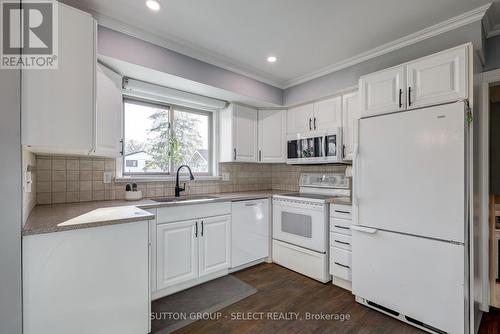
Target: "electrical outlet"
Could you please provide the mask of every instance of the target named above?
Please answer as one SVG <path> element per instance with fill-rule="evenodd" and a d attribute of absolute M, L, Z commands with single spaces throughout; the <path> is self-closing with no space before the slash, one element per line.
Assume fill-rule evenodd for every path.
<path fill-rule="evenodd" d="M 225 181 L 229 181 L 230 179 L 230 174 L 229 172 L 226 172 L 222 173 L 222 180 Z"/>
<path fill-rule="evenodd" d="M 110 172 L 104 172 L 103 175 L 103 182 L 104 184 L 108 184 L 111 183 L 112 179 L 112 174 L 114 173 Z"/>

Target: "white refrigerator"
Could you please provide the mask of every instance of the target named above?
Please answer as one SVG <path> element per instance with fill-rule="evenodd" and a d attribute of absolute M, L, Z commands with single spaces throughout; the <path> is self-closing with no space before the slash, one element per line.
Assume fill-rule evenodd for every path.
<path fill-rule="evenodd" d="M 468 129 L 464 102 L 458 102 L 439 106 L 365 118 L 359 120 L 359 146 L 355 163 L 355 218 L 352 236 L 352 288 L 357 301 L 404 321 L 431 332 L 463 333 L 468 331 L 468 210 L 469 206 Z"/>

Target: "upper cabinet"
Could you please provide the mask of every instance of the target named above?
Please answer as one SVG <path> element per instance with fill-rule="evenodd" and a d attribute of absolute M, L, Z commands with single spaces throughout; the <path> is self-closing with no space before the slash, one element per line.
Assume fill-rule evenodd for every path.
<path fill-rule="evenodd" d="M 268 163 L 281 163 L 286 161 L 286 142 L 287 110 L 259 110 L 258 115 L 258 141 L 259 151 L 258 158 L 259 162 Z"/>
<path fill-rule="evenodd" d="M 359 95 L 357 91 L 355 92 L 349 93 L 342 96 L 342 119 L 343 123 L 342 127 L 343 143 L 343 160 L 348 161 L 352 161 L 353 159 L 354 147 L 357 142 L 357 122 L 360 117 L 359 99 Z"/>
<path fill-rule="evenodd" d="M 313 123 L 312 125 L 314 114 L 314 106 L 313 103 L 299 106 L 288 109 L 287 118 L 287 133 L 290 134 L 302 133 L 307 132 L 313 130 Z"/>
<path fill-rule="evenodd" d="M 407 64 L 408 100 L 408 107 L 421 107 L 449 101 L 453 101 L 467 98 L 468 94 L 467 65 L 467 47 L 462 47 L 456 48 L 414 61 Z"/>
<path fill-rule="evenodd" d="M 290 108 L 288 111 L 287 122 L 287 134 L 292 135 L 317 130 L 327 130 L 337 128 L 342 126 L 342 120 L 341 122 L 342 112 L 341 110 L 342 104 L 341 96 L 337 96 L 332 98 L 323 100 L 313 103 Z"/>
<path fill-rule="evenodd" d="M 96 91 L 96 112 L 94 126 L 94 148 L 92 153 L 99 156 L 118 157 L 122 150 L 122 111 L 123 107 L 122 90 L 122 77 L 101 64 L 97 64 Z"/>
<path fill-rule="evenodd" d="M 319 101 L 314 103 L 313 128 L 315 130 L 327 130 L 337 128 L 342 126 L 342 120 L 341 122 L 342 112 L 341 110 L 342 106 L 342 100 L 341 96 L 336 96 L 336 97 L 324 100 Z"/>
<path fill-rule="evenodd" d="M 469 90 L 468 78 L 470 45 L 468 44 L 441 52 L 404 64 L 361 77 L 359 82 L 360 92 L 360 110 L 362 116 L 367 116 L 432 105 L 456 101 L 468 98 Z"/>
<path fill-rule="evenodd" d="M 93 135 L 93 128 L 95 105 L 96 44 L 96 22 L 89 14 L 60 3 L 58 7 L 58 69 L 48 70 L 22 70 L 22 144 L 36 151 L 46 153 L 64 153 L 87 154 L 93 149 L 94 142 Z"/>
<path fill-rule="evenodd" d="M 219 140 L 220 146 L 220 162 L 228 162 L 232 161 L 245 162 L 258 162 L 258 112 L 256 109 L 236 104 L 232 104 L 220 111 L 220 136 Z"/>
<path fill-rule="evenodd" d="M 398 66 L 361 77 L 359 82 L 360 92 L 360 108 L 362 116 L 367 116 L 387 112 L 401 110 L 405 108 L 406 85 L 405 78 L 405 66 Z"/>

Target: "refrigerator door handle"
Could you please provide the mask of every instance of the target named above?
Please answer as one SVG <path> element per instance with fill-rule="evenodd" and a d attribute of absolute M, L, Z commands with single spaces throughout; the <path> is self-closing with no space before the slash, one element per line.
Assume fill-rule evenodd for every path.
<path fill-rule="evenodd" d="M 351 225 L 351 229 L 357 231 L 372 234 L 376 233 L 378 230 L 374 228 L 365 227 L 357 225 Z"/>
<path fill-rule="evenodd" d="M 354 168 L 353 178 L 354 186 L 353 203 L 355 207 L 358 207 L 359 202 L 358 197 L 358 165 L 359 145 L 355 144 L 353 152 L 353 156 Z"/>

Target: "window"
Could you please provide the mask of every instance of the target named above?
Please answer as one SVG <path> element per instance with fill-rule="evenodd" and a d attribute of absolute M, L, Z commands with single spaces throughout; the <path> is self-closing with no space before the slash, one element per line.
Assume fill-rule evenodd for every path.
<path fill-rule="evenodd" d="M 165 175 L 174 174 L 179 165 L 185 164 L 191 167 L 194 174 L 210 175 L 212 167 L 212 152 L 211 148 L 212 136 L 212 113 L 204 111 L 164 105 L 158 103 L 135 100 L 127 98 L 124 102 L 124 135 L 125 147 L 123 175 Z"/>

